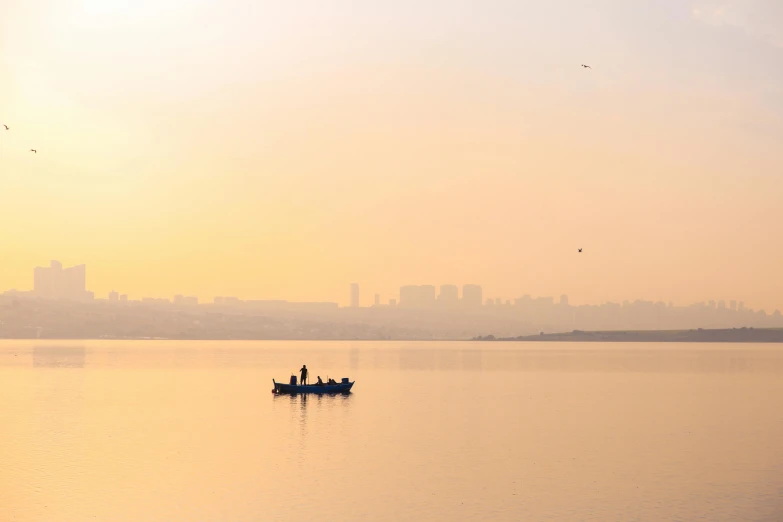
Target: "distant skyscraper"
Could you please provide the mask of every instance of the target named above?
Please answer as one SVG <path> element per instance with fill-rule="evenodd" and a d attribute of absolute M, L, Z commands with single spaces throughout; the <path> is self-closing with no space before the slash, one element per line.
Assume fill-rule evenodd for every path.
<path fill-rule="evenodd" d="M 480 307 L 483 301 L 482 290 L 481 286 L 471 284 L 463 285 L 462 297 L 462 301 L 463 305 L 470 307 Z"/>
<path fill-rule="evenodd" d="M 562 306 L 568 306 L 569 304 L 569 300 L 567 295 L 564 294 L 560 296 L 560 299 L 559 304 Z"/>
<path fill-rule="evenodd" d="M 351 308 L 359 308 L 359 287 L 358 283 L 351 283 Z"/>
<path fill-rule="evenodd" d="M 496 298 L 495 301 L 495 305 L 499 306 L 502 305 L 502 299 L 500 298 Z"/>
<path fill-rule="evenodd" d="M 436 290 L 434 286 L 430 285 L 407 285 L 400 288 L 400 299 L 399 303 L 401 307 L 412 308 L 430 308 L 434 306 L 436 301 Z"/>
<path fill-rule="evenodd" d="M 459 302 L 459 288 L 455 285 L 441 285 L 438 297 L 438 304 L 443 307 L 449 308 L 456 307 Z"/>
<path fill-rule="evenodd" d="M 730 309 L 736 311 L 737 309 L 737 304 L 736 300 L 731 300 L 730 303 Z"/>
<path fill-rule="evenodd" d="M 108 296 L 109 301 L 111 302 L 115 302 L 119 300 L 119 296 L 118 292 L 114 291 L 111 291 Z"/>
<path fill-rule="evenodd" d="M 56 299 L 79 300 L 85 300 L 90 298 L 90 294 L 86 289 L 86 265 L 79 265 L 64 269 L 59 261 L 51 261 L 50 267 L 36 267 L 34 270 L 34 293 L 42 297 Z"/>
<path fill-rule="evenodd" d="M 127 294 L 123 294 L 119 296 L 120 303 L 121 302 L 127 302 L 128 298 Z"/>
<path fill-rule="evenodd" d="M 380 294 L 378 294 L 376 293 L 374 297 L 374 306 L 376 306 L 376 307 L 380 305 Z"/>
<path fill-rule="evenodd" d="M 419 290 L 420 294 L 419 294 L 421 306 L 425 308 L 429 308 L 434 306 L 436 301 L 436 290 L 435 286 L 431 285 L 420 285 Z"/>
<path fill-rule="evenodd" d="M 43 297 L 51 297 L 56 293 L 55 286 L 55 272 L 60 272 L 62 268 L 59 262 L 52 261 L 50 267 L 36 267 L 34 270 L 34 293 Z"/>

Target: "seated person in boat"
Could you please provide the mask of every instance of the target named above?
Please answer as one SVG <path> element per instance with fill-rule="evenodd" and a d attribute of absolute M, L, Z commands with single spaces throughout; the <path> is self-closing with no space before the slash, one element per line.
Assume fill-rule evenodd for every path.
<path fill-rule="evenodd" d="M 329 378 L 327 382 L 328 385 L 336 385 L 337 383 L 333 378 Z"/>
<path fill-rule="evenodd" d="M 316 386 L 324 386 L 324 384 L 320 376 L 317 376 L 317 381 Z"/>

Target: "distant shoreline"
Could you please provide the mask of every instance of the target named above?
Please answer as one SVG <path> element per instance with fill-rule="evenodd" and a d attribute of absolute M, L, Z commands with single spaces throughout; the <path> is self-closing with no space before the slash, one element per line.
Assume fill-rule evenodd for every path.
<path fill-rule="evenodd" d="M 639 343 L 643 342 L 666 343 L 783 343 L 783 328 L 754 328 L 713 329 L 669 330 L 576 331 L 512 337 L 479 336 L 471 339 L 422 337 L 418 338 L 336 337 L 329 338 L 281 337 L 206 337 L 174 336 L 170 337 L 130 336 L 65 337 L 26 336 L 4 337 L 0 336 L 0 340 L 31 340 L 43 342 L 60 341 L 231 341 L 264 341 L 339 342 L 568 342 Z"/>
<path fill-rule="evenodd" d="M 474 341 L 490 342 L 494 341 L 517 342 L 670 342 L 741 343 L 783 343 L 783 328 L 768 329 L 764 328 L 733 328 L 726 329 L 659 330 L 641 331 L 628 330 L 624 331 L 584 331 L 576 330 L 569 332 L 522 336 L 507 338 L 496 338 L 492 335 L 475 337 Z"/>

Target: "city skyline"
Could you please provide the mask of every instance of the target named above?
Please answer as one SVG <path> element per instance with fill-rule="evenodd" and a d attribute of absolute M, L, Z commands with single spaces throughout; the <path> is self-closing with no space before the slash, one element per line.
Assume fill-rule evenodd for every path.
<path fill-rule="evenodd" d="M 33 287 L 28 290 L 14 288 L 0 291 L 3 295 L 27 295 L 34 297 L 80 301 L 91 300 L 118 302 L 168 303 L 191 306 L 200 304 L 235 305 L 243 302 L 272 304 L 276 303 L 329 304 L 348 308 L 393 307 L 412 309 L 434 309 L 521 306 L 531 306 L 536 303 L 547 306 L 598 306 L 619 304 L 626 306 L 635 303 L 650 303 L 670 307 L 675 306 L 672 300 L 651 300 L 640 297 L 591 303 L 573 304 L 568 294 L 552 295 L 534 295 L 527 293 L 511 298 L 484 295 L 482 286 L 475 283 L 430 285 L 401 285 L 398 292 L 382 300 L 380 293 L 372 293 L 372 305 L 362 304 L 360 297 L 361 286 L 357 283 L 350 283 L 348 303 L 337 300 L 317 300 L 303 301 L 257 296 L 246 298 L 235 296 L 201 296 L 178 293 L 171 296 L 136 296 L 112 289 L 104 297 L 86 289 L 86 263 L 65 268 L 59 260 L 50 260 L 48 267 L 33 267 Z M 778 307 L 769 310 L 747 306 L 743 300 L 731 299 L 707 299 L 676 305 L 682 307 L 702 305 L 706 308 L 731 311 L 760 310 L 769 313 L 780 311 Z"/>
<path fill-rule="evenodd" d="M 112 290 L 107 298 L 94 298 L 91 292 L 76 291 L 71 297 L 42 286 L 38 292 L 0 293 L 0 338 L 171 339 L 333 339 L 417 340 L 434 339 L 513 338 L 545 332 L 685 330 L 708 329 L 783 328 L 783 317 L 778 309 L 771 313 L 746 307 L 741 301 L 712 301 L 680 306 L 669 303 L 638 300 L 573 306 L 567 295 L 542 297 L 523 296 L 513 300 L 487 298 L 483 304 L 477 300 L 481 290 L 478 285 L 464 285 L 462 302 L 453 285 L 442 285 L 440 294 L 435 295 L 434 285 L 405 285 L 400 288 L 402 301 L 398 304 L 394 298 L 368 307 L 340 306 L 334 302 L 291 302 L 284 300 L 257 299 L 243 300 L 232 296 L 216 297 L 201 303 L 197 297 L 178 294 L 171 298 L 128 299 L 127 295 Z M 68 271 L 56 262 L 49 264 L 61 276 Z M 76 273 L 81 274 L 85 268 L 82 264 Z M 357 290 L 353 283 L 348 289 Z"/>

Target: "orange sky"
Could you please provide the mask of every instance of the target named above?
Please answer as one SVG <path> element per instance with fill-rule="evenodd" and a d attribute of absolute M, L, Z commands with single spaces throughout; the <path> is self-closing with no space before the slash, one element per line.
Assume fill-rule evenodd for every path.
<path fill-rule="evenodd" d="M 88 287 L 102 297 L 112 288 L 135 297 L 181 294 L 271 299 L 348 301 L 350 281 L 361 284 L 363 304 L 370 304 L 374 293 L 394 298 L 400 284 L 482 283 L 487 297 L 569 294 L 574 303 L 641 298 L 685 303 L 710 299 L 738 299 L 753 307 L 783 308 L 783 154 L 783 11 L 777 2 L 640 1 L 625 5 L 604 0 L 577 7 L 569 1 L 412 2 L 293 2 L 149 0 L 0 1 L 0 121 L 12 128 L 0 135 L 0 288 L 32 288 L 32 267 L 56 258 L 67 264 L 88 264 Z"/>

